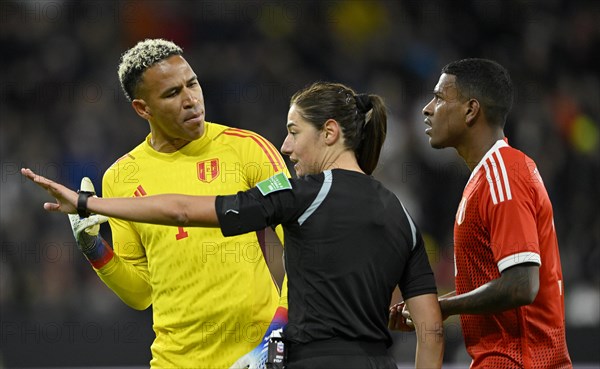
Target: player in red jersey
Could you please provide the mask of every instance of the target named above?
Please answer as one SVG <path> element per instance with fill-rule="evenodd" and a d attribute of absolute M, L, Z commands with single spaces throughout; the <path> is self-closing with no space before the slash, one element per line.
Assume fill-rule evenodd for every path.
<path fill-rule="evenodd" d="M 434 97 L 423 109 L 431 146 L 437 148 L 454 147 L 472 172 L 464 190 L 454 223 L 455 292 L 439 299 L 444 317 L 460 314 L 466 347 L 472 359 L 471 368 L 572 368 L 565 337 L 564 292 L 561 265 L 551 203 L 535 163 L 522 152 L 509 146 L 503 128 L 513 100 L 513 88 L 508 72 L 498 63 L 483 59 L 466 59 L 450 63 L 444 67 L 433 93 Z"/>

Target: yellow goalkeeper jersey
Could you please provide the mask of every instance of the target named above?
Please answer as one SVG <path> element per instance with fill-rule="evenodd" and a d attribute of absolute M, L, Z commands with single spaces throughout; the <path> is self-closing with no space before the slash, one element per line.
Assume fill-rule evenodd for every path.
<path fill-rule="evenodd" d="M 219 228 L 187 228 L 146 224 L 110 219 L 115 256 L 107 264 L 96 271 L 99 276 L 125 303 L 137 309 L 153 308 L 153 327 L 156 337 L 151 347 L 153 368 L 227 368 L 260 342 L 278 305 L 279 295 L 263 256 L 256 233 L 224 238 Z M 169 193 L 196 195 L 215 195 L 232 194 L 254 187 L 257 183 L 281 171 L 289 173 L 278 151 L 266 140 L 256 133 L 206 122 L 204 135 L 174 153 L 161 153 L 154 150 L 146 140 L 111 166 L 105 173 L 103 179 L 103 197 L 142 196 Z"/>

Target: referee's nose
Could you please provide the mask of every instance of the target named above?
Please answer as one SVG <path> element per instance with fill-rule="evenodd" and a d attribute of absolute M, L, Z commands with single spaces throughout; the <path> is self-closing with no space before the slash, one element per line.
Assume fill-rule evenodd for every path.
<path fill-rule="evenodd" d="M 291 136 L 288 132 L 288 134 L 284 140 L 280 149 L 280 152 L 285 155 L 289 155 L 288 156 L 292 153 L 292 143 Z"/>

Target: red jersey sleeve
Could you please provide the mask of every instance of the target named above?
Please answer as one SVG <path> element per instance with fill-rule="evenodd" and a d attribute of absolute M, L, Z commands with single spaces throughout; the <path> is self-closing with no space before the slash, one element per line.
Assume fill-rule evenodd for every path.
<path fill-rule="evenodd" d="M 500 272 L 512 266 L 523 263 L 532 262 L 541 265 L 539 242 L 536 223 L 536 198 L 533 186 L 536 179 L 535 163 L 528 161 L 526 156 L 519 151 L 509 147 L 498 149 L 483 162 L 487 184 L 483 192 L 483 198 L 480 202 L 482 218 L 490 233 L 490 246 Z"/>

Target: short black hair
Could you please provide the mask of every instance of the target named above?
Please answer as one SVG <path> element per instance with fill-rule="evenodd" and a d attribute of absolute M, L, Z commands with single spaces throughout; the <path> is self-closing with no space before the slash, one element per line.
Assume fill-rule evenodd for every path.
<path fill-rule="evenodd" d="M 456 81 L 457 87 L 462 97 L 466 99 L 473 98 L 477 99 L 483 108 L 483 112 L 488 120 L 503 127 L 507 117 L 512 107 L 514 94 L 512 81 L 508 72 L 503 66 L 496 62 L 488 59 L 474 58 L 469 58 L 452 62 L 443 67 L 442 73 L 449 74 L 456 76 Z"/>

